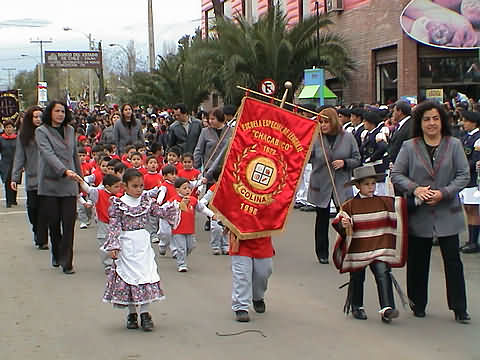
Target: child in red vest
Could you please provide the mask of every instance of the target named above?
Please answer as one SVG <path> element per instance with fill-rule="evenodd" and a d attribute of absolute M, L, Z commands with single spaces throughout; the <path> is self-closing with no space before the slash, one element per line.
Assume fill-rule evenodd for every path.
<path fill-rule="evenodd" d="M 143 161 L 141 153 L 137 152 L 135 152 L 131 155 L 131 159 L 130 157 L 132 168 L 133 168 L 140 172 L 143 176 L 144 175 L 147 173 L 147 169 L 143 166 Z"/>
<path fill-rule="evenodd" d="M 178 171 L 178 177 L 182 177 L 188 179 L 192 188 L 192 196 L 199 198 L 198 197 L 197 187 L 201 185 L 201 172 L 193 167 L 193 155 L 190 153 L 184 153 L 182 157 L 182 162 L 183 168 Z"/>
<path fill-rule="evenodd" d="M 176 249 L 176 259 L 178 272 L 187 272 L 188 268 L 186 260 L 188 255 L 192 252 L 196 245 L 195 232 L 195 212 L 197 211 L 205 215 L 210 218 L 214 217 L 214 213 L 203 204 L 191 195 L 192 190 L 188 179 L 179 177 L 175 181 L 175 187 L 178 194 L 170 200 L 180 202 L 181 216 L 180 223 L 177 228 L 172 230 L 172 241 L 175 245 Z"/>
<path fill-rule="evenodd" d="M 161 205 L 169 201 L 176 196 L 176 190 L 174 185 L 177 174 L 177 170 L 175 166 L 171 165 L 166 165 L 162 171 L 164 180 L 159 189 L 159 192 L 157 196 L 157 202 Z M 161 255 L 165 255 L 167 246 L 170 246 L 172 257 L 175 257 L 176 250 L 175 245 L 171 240 L 172 233 L 171 232 L 171 227 L 167 222 L 160 219 L 158 225 L 159 253 Z"/>
<path fill-rule="evenodd" d="M 161 185 L 163 181 L 163 177 L 158 173 L 158 163 L 156 157 L 152 155 L 147 158 L 146 162 L 147 168 L 147 172 L 144 176 L 144 186 L 145 190 L 149 190 L 153 188 Z"/>
<path fill-rule="evenodd" d="M 107 174 L 108 170 L 108 163 L 112 160 L 110 157 L 104 156 L 99 162 L 99 166 L 95 169 L 91 175 L 84 177 L 84 179 L 87 183 L 96 187 L 98 187 L 103 181 L 103 177 Z"/>
<path fill-rule="evenodd" d="M 82 172 L 83 176 L 87 176 L 91 174 L 92 170 L 92 164 L 89 162 L 87 160 L 88 157 L 86 149 L 82 147 L 79 147 L 77 152 L 81 163 Z"/>
<path fill-rule="evenodd" d="M 159 170 L 160 169 L 162 169 L 164 165 L 163 149 L 161 144 L 157 143 L 153 143 L 151 147 L 151 150 L 153 157 L 154 155 L 157 160 Z"/>
<path fill-rule="evenodd" d="M 183 167 L 181 161 L 180 162 L 181 156 L 181 151 L 178 147 L 174 146 L 168 150 L 167 155 L 167 165 L 171 165 L 176 167 L 178 173 L 182 168 L 183 170 Z"/>
<path fill-rule="evenodd" d="M 84 182 L 80 183 L 81 190 L 88 194 L 89 199 L 95 204 L 98 222 L 97 225 L 97 233 L 96 237 L 100 249 L 103 247 L 108 229 L 109 219 L 108 211 L 111 203 L 111 196 L 119 196 L 122 192 L 122 184 L 121 179 L 113 175 L 107 174 L 103 179 L 103 188 L 101 189 L 88 186 L 88 184 Z M 108 273 L 112 265 L 112 260 L 105 251 L 100 250 L 100 256 L 106 275 Z"/>
<path fill-rule="evenodd" d="M 122 156 L 122 161 L 128 169 L 132 167 L 131 161 L 131 158 L 132 154 L 136 152 L 135 146 L 131 145 L 127 145 L 125 149 L 126 153 Z"/>

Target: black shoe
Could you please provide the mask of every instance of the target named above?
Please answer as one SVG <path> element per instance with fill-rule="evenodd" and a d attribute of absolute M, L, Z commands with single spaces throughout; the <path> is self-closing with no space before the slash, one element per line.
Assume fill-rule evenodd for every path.
<path fill-rule="evenodd" d="M 18 205 L 17 201 L 13 201 L 15 202 L 12 202 L 12 206 L 13 205 L 17 206 Z"/>
<path fill-rule="evenodd" d="M 265 313 L 266 309 L 266 307 L 265 303 L 263 299 L 259 300 L 253 300 L 253 306 L 256 313 Z"/>
<path fill-rule="evenodd" d="M 455 312 L 455 319 L 458 323 L 465 324 L 469 324 L 471 318 L 467 312 L 465 312 L 459 313 Z"/>
<path fill-rule="evenodd" d="M 413 312 L 414 316 L 419 318 L 423 318 L 427 315 L 426 314 L 424 310 L 418 310 L 414 309 Z"/>
<path fill-rule="evenodd" d="M 461 249 L 462 253 L 467 254 L 476 253 L 480 252 L 480 246 L 479 246 L 476 244 L 471 243 L 465 246 Z"/>
<path fill-rule="evenodd" d="M 127 329 L 137 329 L 139 328 L 138 321 L 138 317 L 137 313 L 129 313 L 127 319 L 127 326 L 126 324 Z"/>
<path fill-rule="evenodd" d="M 209 220 L 207 220 L 204 225 L 204 231 L 210 231 L 211 227 L 211 225 Z"/>
<path fill-rule="evenodd" d="M 352 314 L 354 318 L 361 320 L 367 320 L 367 315 L 364 309 L 360 307 L 358 308 L 352 308 Z"/>
<path fill-rule="evenodd" d="M 314 206 L 308 205 L 306 205 L 302 207 L 301 206 L 300 210 L 306 212 L 312 212 L 316 211 L 316 208 Z"/>
<path fill-rule="evenodd" d="M 248 322 L 250 321 L 250 317 L 249 316 L 248 311 L 244 310 L 237 310 L 239 311 L 235 311 L 236 321 L 241 322 Z"/>
<path fill-rule="evenodd" d="M 399 316 L 399 311 L 396 309 L 388 309 L 382 314 L 381 319 L 384 323 L 391 323 L 391 321 Z"/>
<path fill-rule="evenodd" d="M 318 259 L 321 264 L 328 264 L 329 262 L 328 258 L 326 257 L 321 257 Z"/>
<path fill-rule="evenodd" d="M 304 204 L 297 202 L 296 201 L 293 207 L 295 209 L 299 209 L 303 207 L 304 205 Z"/>
<path fill-rule="evenodd" d="M 47 244 L 40 244 L 42 245 L 37 245 L 37 249 L 42 250 L 48 250 L 49 248 Z"/>
<path fill-rule="evenodd" d="M 145 313 L 140 314 L 141 322 L 141 326 L 144 331 L 148 332 L 152 331 L 154 326 L 151 315 L 147 312 L 143 312 Z"/>
<path fill-rule="evenodd" d="M 56 259 L 54 258 L 52 258 L 51 263 L 53 267 L 59 267 L 60 265 Z"/>
<path fill-rule="evenodd" d="M 64 268 L 63 271 L 64 274 L 70 275 L 75 274 L 75 270 L 73 268 L 67 269 Z"/>
<path fill-rule="evenodd" d="M 6 208 L 10 208 L 13 206 L 10 204 L 6 204 Z"/>

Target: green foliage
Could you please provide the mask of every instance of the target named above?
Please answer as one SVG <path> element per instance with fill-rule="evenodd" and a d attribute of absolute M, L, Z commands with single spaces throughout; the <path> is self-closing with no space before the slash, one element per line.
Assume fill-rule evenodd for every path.
<path fill-rule="evenodd" d="M 16 89 L 20 89 L 23 95 L 23 106 L 26 110 L 30 106 L 37 103 L 36 87 L 37 79 L 37 71 L 22 71 L 16 75 L 15 79 L 14 88 Z"/>
<path fill-rule="evenodd" d="M 209 57 L 212 65 L 221 71 L 223 79 L 223 87 L 217 88 L 228 101 L 238 102 L 239 91 L 235 89 L 235 85 L 241 85 L 255 90 L 262 79 L 273 78 L 281 88 L 279 93 L 283 93 L 283 84 L 288 80 L 293 82 L 294 86 L 300 84 L 303 78 L 304 69 L 314 66 L 323 67 L 342 81 L 348 80 L 349 71 L 354 70 L 354 64 L 345 45 L 345 40 L 340 36 L 327 30 L 332 21 L 326 16 L 322 16 L 318 19 L 320 31 L 319 52 L 321 57 L 317 56 L 316 32 L 317 28 L 317 17 L 311 17 L 293 26 L 288 27 L 286 17 L 276 5 L 255 23 L 251 25 L 245 18 L 238 16 L 235 20 L 223 19 L 217 22 L 216 27 L 217 36 L 211 38 L 207 43 Z"/>

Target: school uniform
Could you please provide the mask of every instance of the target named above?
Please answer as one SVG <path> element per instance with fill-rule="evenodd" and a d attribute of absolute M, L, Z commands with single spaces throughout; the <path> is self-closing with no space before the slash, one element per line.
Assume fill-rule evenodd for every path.
<path fill-rule="evenodd" d="M 159 251 L 161 255 L 165 255 L 166 247 L 169 245 L 172 256 L 174 256 L 176 252 L 175 244 L 171 240 L 172 235 L 171 230 L 171 226 L 161 218 L 158 222 L 158 229 L 157 233 L 159 241 Z M 166 180 L 160 185 L 156 203 L 163 204 L 170 201 L 173 197 L 177 195 L 176 189 L 173 183 Z"/>
<path fill-rule="evenodd" d="M 225 232 L 225 228 L 222 223 L 218 220 L 211 220 L 210 241 L 210 247 L 214 254 L 228 254 L 229 246 L 228 238 Z M 199 202 L 203 203 L 206 207 L 212 199 L 216 188 L 216 184 L 213 184 L 210 188 L 205 194 Z"/>
<path fill-rule="evenodd" d="M 177 228 L 172 230 L 172 241 L 175 245 L 176 251 L 176 258 L 177 266 L 180 272 L 182 267 L 186 267 L 187 265 L 186 259 L 196 246 L 195 229 L 195 212 L 197 211 L 208 217 L 213 217 L 214 213 L 194 197 L 190 195 L 189 199 L 188 210 L 181 210 L 181 219 Z M 178 194 L 169 200 L 170 202 L 177 201 L 179 204 L 184 198 Z"/>

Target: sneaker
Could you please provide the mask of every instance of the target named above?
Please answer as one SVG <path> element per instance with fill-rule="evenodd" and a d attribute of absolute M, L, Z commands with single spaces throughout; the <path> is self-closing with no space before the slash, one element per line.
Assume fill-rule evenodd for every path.
<path fill-rule="evenodd" d="M 254 310 L 258 313 L 263 313 L 266 311 L 266 307 L 265 303 L 263 299 L 259 300 L 253 300 L 253 304 Z"/>
<path fill-rule="evenodd" d="M 80 225 L 80 229 L 87 229 L 88 228 L 88 224 L 86 223 L 81 223 Z"/>
<path fill-rule="evenodd" d="M 304 204 L 299 202 L 295 202 L 294 206 L 292 207 L 295 209 L 299 209 L 303 207 L 304 206 L 306 205 Z"/>
<path fill-rule="evenodd" d="M 167 255 L 166 254 L 166 248 L 162 246 L 159 246 L 159 254 L 163 256 Z"/>
<path fill-rule="evenodd" d="M 178 267 L 177 271 L 180 272 L 188 272 L 189 269 L 188 268 L 186 265 L 182 265 Z"/>
<path fill-rule="evenodd" d="M 143 312 L 145 313 L 140 314 L 141 322 L 141 326 L 144 331 L 148 332 L 152 331 L 154 326 L 151 315 L 147 312 Z"/>
<path fill-rule="evenodd" d="M 159 241 L 160 241 L 158 237 L 152 237 L 151 239 L 151 243 L 154 244 L 159 243 Z"/>
<path fill-rule="evenodd" d="M 139 328 L 138 321 L 138 317 L 137 313 L 129 313 L 127 317 L 127 326 L 126 324 L 127 329 L 137 329 Z"/>
<path fill-rule="evenodd" d="M 221 255 L 222 253 L 223 252 L 219 249 L 213 249 L 212 252 L 213 255 Z"/>
<path fill-rule="evenodd" d="M 467 312 L 455 312 L 455 319 L 458 323 L 465 324 L 469 324 L 471 319 L 471 318 Z"/>
<path fill-rule="evenodd" d="M 239 311 L 235 311 L 235 320 L 239 322 L 248 322 L 250 321 L 250 317 L 249 316 L 248 311 L 244 310 L 237 310 Z"/>
<path fill-rule="evenodd" d="M 392 309 L 391 307 L 387 307 L 387 308 L 381 310 L 380 312 L 381 316 L 381 320 L 386 323 L 390 323 L 393 319 L 398 318 L 399 314 L 399 311 L 396 309 Z"/>

